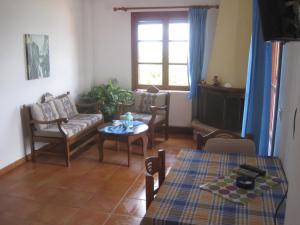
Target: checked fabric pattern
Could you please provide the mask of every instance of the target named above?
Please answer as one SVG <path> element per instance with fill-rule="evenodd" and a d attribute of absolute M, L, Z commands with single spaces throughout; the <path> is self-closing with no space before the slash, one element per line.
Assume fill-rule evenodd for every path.
<path fill-rule="evenodd" d="M 264 157 L 251 157 L 243 155 L 231 153 L 216 154 L 210 153 L 204 151 L 183 149 L 177 157 L 177 161 L 166 178 L 157 195 L 151 204 L 140 225 L 166 225 L 170 224 L 175 225 L 195 225 L 234 225 L 273 225 L 273 218 L 277 206 L 284 194 L 286 189 L 286 184 L 281 166 L 280 160 L 276 158 Z M 267 171 L 270 175 L 278 177 L 284 181 L 284 182 L 265 192 L 245 205 L 237 204 L 204 190 L 200 190 L 200 185 L 213 181 L 215 177 L 228 175 L 232 169 L 237 167 L 243 163 L 255 165 Z M 282 206 L 277 217 L 277 224 L 284 224 L 284 206 Z"/>

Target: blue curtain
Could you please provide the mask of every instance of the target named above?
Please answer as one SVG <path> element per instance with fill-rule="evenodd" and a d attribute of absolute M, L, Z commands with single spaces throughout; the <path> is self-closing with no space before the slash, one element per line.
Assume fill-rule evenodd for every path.
<path fill-rule="evenodd" d="M 189 47 L 189 85 L 190 87 L 189 98 L 192 99 L 193 113 L 192 117 L 194 118 L 196 116 L 197 92 L 197 86 L 202 76 L 203 65 L 205 46 L 205 35 L 206 27 L 207 9 L 199 8 L 189 8 L 189 24 L 190 28 Z"/>
<path fill-rule="evenodd" d="M 269 135 L 270 109 L 271 78 L 272 70 L 272 44 L 270 43 L 264 42 L 257 0 L 253 0 L 253 21 L 251 44 L 249 56 L 248 73 L 246 88 L 245 104 L 244 108 L 243 127 L 242 135 L 249 133 L 253 134 L 257 150 L 257 154 L 262 155 L 268 155 Z"/>

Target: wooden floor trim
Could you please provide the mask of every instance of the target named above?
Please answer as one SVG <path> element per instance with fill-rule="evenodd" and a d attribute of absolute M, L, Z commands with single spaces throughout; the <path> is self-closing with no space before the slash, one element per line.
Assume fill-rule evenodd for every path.
<path fill-rule="evenodd" d="M 169 132 L 175 134 L 188 134 L 192 135 L 193 133 L 193 128 L 191 127 L 180 127 L 170 126 L 169 128 Z"/>
<path fill-rule="evenodd" d="M 30 159 L 30 156 L 26 156 L 22 158 L 17 160 L 14 162 L 8 165 L 1 169 L 0 170 L 0 176 L 4 175 L 8 173 L 18 167 L 26 162 Z"/>

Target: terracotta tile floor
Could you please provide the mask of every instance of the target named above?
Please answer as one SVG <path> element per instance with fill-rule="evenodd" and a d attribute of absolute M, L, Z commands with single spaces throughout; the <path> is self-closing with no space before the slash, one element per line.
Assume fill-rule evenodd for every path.
<path fill-rule="evenodd" d="M 103 225 L 132 225 L 139 224 L 145 213 L 144 162 L 143 156 L 137 154 L 133 154 L 131 160 L 131 165 L 129 168 L 119 164 L 126 164 L 127 160 L 126 146 L 120 143 L 120 151 L 116 151 L 116 142 L 105 142 L 104 163 L 98 163 L 98 158 L 97 145 L 92 145 L 82 152 L 73 157 L 70 169 L 59 165 L 63 163 L 63 159 L 54 157 L 50 158 L 46 158 L 40 157 L 38 163 L 33 164 L 29 162 L 21 166 L 0 178 L 0 225 Z M 170 140 L 158 143 L 153 150 L 148 150 L 147 155 L 152 155 L 156 154 L 157 150 L 162 148 L 166 150 L 166 161 L 167 169 L 169 169 L 175 161 L 177 154 L 181 148 L 195 148 L 195 144 L 190 136 L 180 135 L 171 135 Z M 135 146 L 133 150 L 140 153 L 140 146 Z"/>

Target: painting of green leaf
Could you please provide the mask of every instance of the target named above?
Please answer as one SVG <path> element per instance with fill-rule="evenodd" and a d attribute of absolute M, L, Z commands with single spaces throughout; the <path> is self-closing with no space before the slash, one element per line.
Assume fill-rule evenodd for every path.
<path fill-rule="evenodd" d="M 46 35 L 40 35 L 26 34 L 25 37 L 26 52 L 27 64 L 27 70 L 28 78 L 29 80 L 42 78 L 46 78 L 50 76 L 49 52 L 49 37 Z"/>

